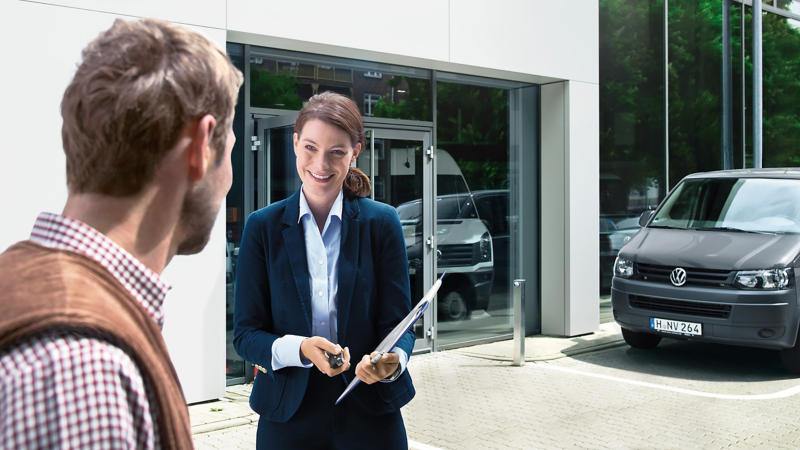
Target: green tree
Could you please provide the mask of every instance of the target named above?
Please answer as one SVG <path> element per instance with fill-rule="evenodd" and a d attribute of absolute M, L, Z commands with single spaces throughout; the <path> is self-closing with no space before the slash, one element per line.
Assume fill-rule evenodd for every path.
<path fill-rule="evenodd" d="M 250 72 L 251 100 L 251 105 L 255 107 L 295 110 L 300 110 L 303 106 L 303 102 L 297 92 L 302 83 L 296 78 L 288 75 L 273 75 L 267 70 L 252 68 Z"/>
<path fill-rule="evenodd" d="M 396 90 L 404 84 L 407 92 L 406 99 L 397 102 L 393 102 L 389 94 L 383 95 L 378 101 L 373 109 L 373 115 L 376 117 L 397 119 L 426 121 L 430 120 L 430 80 L 426 79 L 420 79 L 403 76 L 395 76 L 390 79 L 384 80 L 389 87 Z"/>

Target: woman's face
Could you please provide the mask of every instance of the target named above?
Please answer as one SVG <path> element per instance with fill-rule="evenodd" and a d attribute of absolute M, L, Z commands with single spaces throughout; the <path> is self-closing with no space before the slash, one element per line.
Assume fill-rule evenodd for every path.
<path fill-rule="evenodd" d="M 361 143 L 354 148 L 351 143 L 349 135 L 341 128 L 313 118 L 304 124 L 300 135 L 294 133 L 294 144 L 296 159 L 297 171 L 303 183 L 303 188 L 305 196 L 317 196 L 326 197 L 338 195 L 349 169 L 351 163 L 355 161 L 361 149 Z"/>

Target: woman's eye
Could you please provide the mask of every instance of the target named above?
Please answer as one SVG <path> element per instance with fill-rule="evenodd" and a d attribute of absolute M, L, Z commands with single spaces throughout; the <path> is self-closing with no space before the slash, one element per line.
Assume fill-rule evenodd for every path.
<path fill-rule="evenodd" d="M 345 152 L 337 149 L 338 150 L 334 150 L 333 153 L 340 156 L 345 155 Z"/>
<path fill-rule="evenodd" d="M 314 151 L 314 147 L 310 145 L 306 145 L 306 149 L 310 151 Z"/>

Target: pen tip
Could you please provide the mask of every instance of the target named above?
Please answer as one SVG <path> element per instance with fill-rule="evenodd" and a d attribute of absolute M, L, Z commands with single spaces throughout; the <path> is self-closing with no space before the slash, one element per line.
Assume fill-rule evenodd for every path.
<path fill-rule="evenodd" d="M 447 271 L 444 271 L 440 277 L 439 280 L 442 280 L 447 273 Z"/>

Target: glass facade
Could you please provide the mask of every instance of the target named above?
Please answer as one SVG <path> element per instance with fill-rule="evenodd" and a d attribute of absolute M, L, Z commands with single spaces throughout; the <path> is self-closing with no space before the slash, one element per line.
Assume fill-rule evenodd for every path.
<path fill-rule="evenodd" d="M 233 334 L 233 313 L 236 260 L 246 217 L 244 215 L 244 186 L 240 183 L 233 183 L 231 188 L 226 197 L 226 330 L 226 377 L 230 380 L 239 379 L 245 377 L 245 363 L 232 347 Z M 239 92 L 233 125 L 236 141 L 231 155 L 234 180 L 244 178 L 245 136 L 244 106 L 245 108 L 244 94 L 245 90 L 243 85 Z M 227 51 L 233 63 L 239 70 L 244 71 L 244 46 L 239 44 L 227 44 Z"/>
<path fill-rule="evenodd" d="M 430 76 L 428 71 L 405 68 L 382 67 L 378 68 L 352 61 L 313 56 L 303 57 L 287 52 L 251 47 L 250 66 L 250 105 L 255 108 L 291 110 L 300 110 L 311 96 L 328 90 L 350 97 L 359 107 L 363 116 L 423 121 L 429 121 L 431 116 L 430 103 Z"/>
<path fill-rule="evenodd" d="M 436 176 L 437 192 L 437 238 L 442 256 L 438 262 L 439 273 L 447 269 L 448 273 L 438 297 L 439 345 L 446 346 L 454 343 L 512 333 L 509 296 L 509 237 L 508 233 L 509 175 L 509 95 L 506 89 L 474 85 L 467 82 L 441 82 L 437 82 L 437 150 L 439 159 Z"/>
<path fill-rule="evenodd" d="M 227 48 L 233 62 L 247 75 L 236 110 L 233 187 L 227 198 L 229 282 L 227 301 L 228 346 L 227 369 L 230 384 L 251 378 L 253 369 L 238 357 L 232 347 L 233 284 L 237 251 L 246 215 L 273 202 L 287 198 L 300 187 L 293 146 L 293 124 L 298 111 L 316 94 L 331 90 L 351 98 L 361 110 L 365 126 L 366 144 L 354 164 L 372 179 L 372 199 L 395 207 L 405 234 L 413 301 L 417 302 L 440 275 L 447 271 L 435 305 L 415 326 L 416 337 L 415 352 L 454 347 L 470 343 L 509 338 L 512 332 L 511 281 L 519 277 L 510 246 L 520 234 L 512 222 L 519 216 L 511 194 L 511 174 L 515 168 L 511 148 L 538 159 L 537 123 L 528 123 L 538 109 L 538 88 L 521 83 L 230 43 Z M 534 234 L 538 224 L 528 224 Z"/>
<path fill-rule="evenodd" d="M 730 11 L 723 11 L 726 2 L 717 0 L 608 0 L 599 0 L 600 87 L 600 296 L 607 295 L 610 284 L 610 267 L 619 249 L 638 228 L 637 219 L 643 210 L 655 208 L 671 188 L 687 175 L 697 172 L 753 167 L 753 71 L 751 6 L 736 0 L 730 0 Z M 798 167 L 800 155 L 797 150 L 800 137 L 800 106 L 795 100 L 800 92 L 800 2 L 787 0 L 763 1 L 762 31 L 763 103 L 763 167 Z M 726 58 L 726 45 L 731 51 Z"/>

